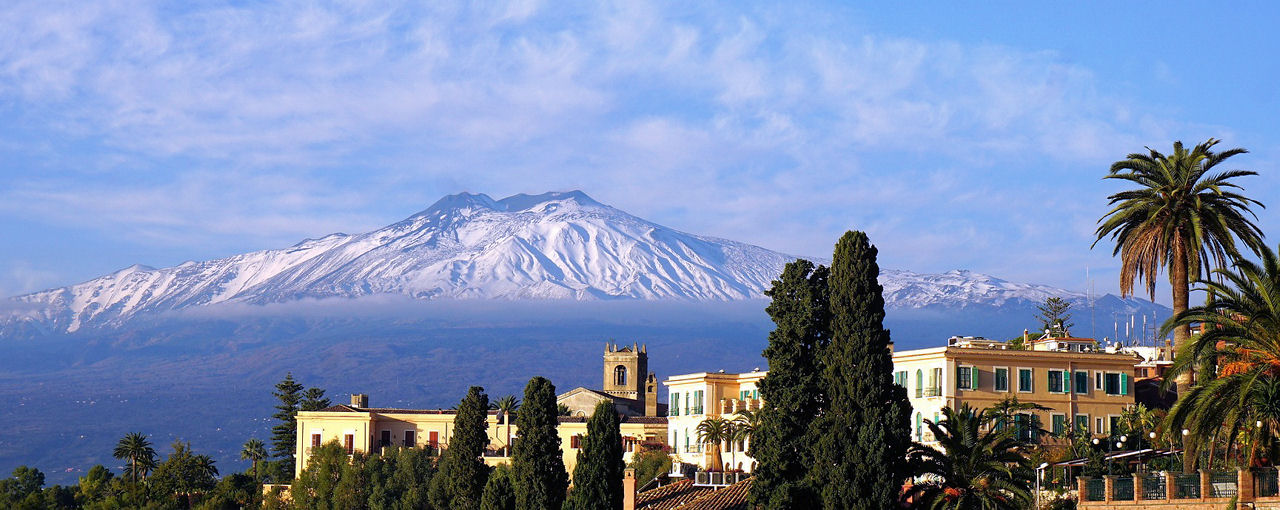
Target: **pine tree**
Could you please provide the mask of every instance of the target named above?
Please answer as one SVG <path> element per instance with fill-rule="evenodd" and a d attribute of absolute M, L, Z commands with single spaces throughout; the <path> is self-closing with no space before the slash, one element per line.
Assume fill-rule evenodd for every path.
<path fill-rule="evenodd" d="M 515 494 L 511 482 L 509 472 L 501 470 L 495 470 L 486 484 L 482 498 L 481 506 L 481 510 L 515 510 Z"/>
<path fill-rule="evenodd" d="M 1042 304 L 1037 306 L 1039 313 L 1036 318 L 1041 324 L 1041 330 L 1051 332 L 1054 336 L 1059 337 L 1065 336 L 1069 330 L 1074 324 L 1070 322 L 1072 315 L 1069 311 L 1072 303 L 1058 297 L 1050 297 Z"/>
<path fill-rule="evenodd" d="M 317 387 L 313 387 L 307 389 L 303 395 L 300 404 L 299 410 L 304 411 L 318 411 L 331 406 L 331 400 L 325 397 L 325 390 Z"/>
<path fill-rule="evenodd" d="M 579 452 L 573 478 L 574 486 L 565 505 L 565 510 L 620 510 L 622 506 L 623 451 L 619 416 L 613 401 L 602 401 L 596 407 L 587 425 L 587 435 L 583 440 L 582 448 Z"/>
<path fill-rule="evenodd" d="M 815 493 L 807 484 L 806 479 L 813 464 L 810 425 L 819 412 L 822 399 L 817 353 L 829 342 L 828 282 L 829 270 L 804 259 L 787 264 L 779 278 L 766 293 L 773 300 L 766 310 L 776 325 L 764 354 L 768 362 L 769 372 L 759 385 L 763 405 L 759 413 L 759 424 L 751 436 L 749 454 L 758 461 L 750 496 L 754 506 L 768 509 L 813 508 L 818 506 Z"/>
<path fill-rule="evenodd" d="M 295 470 L 294 457 L 296 449 L 296 414 L 302 399 L 303 386 L 294 380 L 290 371 L 283 380 L 276 385 L 273 395 L 281 402 L 274 407 L 278 410 L 272 417 L 281 422 L 272 429 L 272 453 L 283 461 L 291 474 Z"/>
<path fill-rule="evenodd" d="M 433 507 L 458 510 L 478 510 L 489 470 L 482 460 L 482 455 L 489 442 L 487 430 L 488 398 L 482 387 L 472 386 L 457 408 L 453 426 L 454 431 L 440 460 L 437 473 L 432 479 L 428 494 Z"/>
<path fill-rule="evenodd" d="M 837 242 L 829 279 L 831 326 L 831 341 L 820 353 L 824 410 L 811 429 L 817 435 L 814 467 L 811 477 L 820 495 L 823 509 L 882 509 L 895 507 L 907 473 L 905 458 L 910 441 L 908 435 L 910 405 L 904 388 L 893 383 L 889 332 L 883 328 L 884 304 L 881 287 L 878 282 L 877 251 L 863 232 L 848 232 Z"/>
<path fill-rule="evenodd" d="M 569 480 L 564 465 L 560 438 L 557 431 L 558 417 L 555 386 L 544 377 L 533 377 L 526 386 L 522 405 L 516 415 L 517 439 L 514 444 L 512 463 L 517 504 L 517 508 L 524 510 L 558 509 L 562 507 Z"/>

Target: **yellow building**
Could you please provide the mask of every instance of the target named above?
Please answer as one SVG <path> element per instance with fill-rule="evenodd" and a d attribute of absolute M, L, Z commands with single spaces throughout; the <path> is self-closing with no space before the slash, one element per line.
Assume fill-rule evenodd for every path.
<path fill-rule="evenodd" d="M 928 443 L 933 441 L 924 420 L 939 421 L 943 406 L 957 408 L 966 403 L 977 409 L 988 408 L 1015 395 L 1021 403 L 1035 403 L 1050 409 L 1023 413 L 1028 418 L 1014 418 L 1019 424 L 1034 415 L 1042 427 L 1052 433 L 1062 433 L 1077 424 L 1098 435 L 1110 433 L 1125 406 L 1134 404 L 1134 368 L 1143 359 L 1132 352 L 1099 348 L 1093 339 L 1059 338 L 1026 339 L 1028 350 L 1009 349 L 1007 343 L 970 337 L 952 337 L 944 347 L 893 352 L 894 381 L 907 388 L 912 409 L 910 432 L 913 440 Z M 697 425 L 708 417 L 734 418 L 739 410 L 758 410 L 762 404 L 757 385 L 768 373 L 758 370 L 744 373 L 697 373 L 673 376 L 662 382 L 669 389 L 667 441 L 676 460 L 704 469 L 710 467 L 709 445 L 699 444 Z M 722 469 L 754 470 L 755 460 L 746 454 L 748 443 L 721 444 Z"/>
<path fill-rule="evenodd" d="M 1053 433 L 1061 433 L 1073 427 L 1085 427 L 1093 434 L 1108 434 L 1116 424 L 1124 407 L 1134 404 L 1134 382 L 1135 366 L 1142 358 L 1130 352 L 1099 348 L 1093 339 L 1047 337 L 1029 342 L 1030 350 L 1010 350 L 1006 343 L 971 337 L 952 337 L 945 347 L 893 352 L 895 382 L 907 388 L 912 408 L 912 439 L 928 443 L 933 440 L 923 420 L 940 420 L 942 407 L 957 408 L 965 403 L 976 409 L 988 408 L 1012 396 L 1024 403 L 1032 403 L 1047 407 L 1048 411 L 1028 411 L 1024 416 L 1034 415 L 1045 429 Z"/>
<path fill-rule="evenodd" d="M 634 453 L 645 448 L 665 446 L 667 418 L 658 414 L 666 409 L 656 402 L 656 377 L 647 371 L 647 354 L 643 347 L 620 348 L 612 344 L 605 349 L 605 391 L 576 388 L 558 396 L 558 403 L 569 407 L 571 415 L 560 417 L 558 429 L 566 468 L 572 476 L 583 437 L 586 433 L 586 421 L 598 401 L 613 399 L 621 417 L 620 430 L 624 440 L 624 461 L 629 463 Z M 335 440 L 349 451 L 376 452 L 385 446 L 446 449 L 453 432 L 454 410 L 426 409 L 399 409 L 370 407 L 367 395 L 356 394 L 348 405 L 337 405 L 318 411 L 302 411 L 297 414 L 297 450 L 296 477 L 305 468 L 312 451 L 323 444 Z M 509 462 L 510 446 L 519 433 L 513 418 L 509 419 L 498 411 L 489 411 L 486 430 L 491 441 L 484 455 L 487 464 L 496 465 Z"/>

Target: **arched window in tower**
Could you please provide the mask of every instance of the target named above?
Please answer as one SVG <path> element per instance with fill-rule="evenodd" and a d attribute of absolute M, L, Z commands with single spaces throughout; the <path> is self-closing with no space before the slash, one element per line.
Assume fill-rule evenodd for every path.
<path fill-rule="evenodd" d="M 615 382 L 614 384 L 618 386 L 626 386 L 627 372 L 625 365 L 619 365 L 615 367 L 614 372 Z"/>

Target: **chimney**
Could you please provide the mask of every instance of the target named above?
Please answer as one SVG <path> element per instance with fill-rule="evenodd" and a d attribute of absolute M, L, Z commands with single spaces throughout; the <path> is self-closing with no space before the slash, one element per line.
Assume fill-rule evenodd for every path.
<path fill-rule="evenodd" d="M 1029 330 L 1024 328 L 1023 339 L 1024 347 L 1028 342 L 1029 344 Z"/>
<path fill-rule="evenodd" d="M 367 408 L 369 401 L 367 394 L 351 394 L 350 407 L 361 408 Z"/>
<path fill-rule="evenodd" d="M 624 470 L 623 489 L 623 499 L 622 510 L 635 510 L 636 506 L 636 482 L 634 469 L 629 468 Z"/>

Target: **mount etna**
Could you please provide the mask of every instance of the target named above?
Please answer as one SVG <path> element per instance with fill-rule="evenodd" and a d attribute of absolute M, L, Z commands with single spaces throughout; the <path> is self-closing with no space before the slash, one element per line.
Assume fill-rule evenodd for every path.
<path fill-rule="evenodd" d="M 764 312 L 766 289 L 793 256 L 742 243 L 686 233 L 638 218 L 575 191 L 493 199 L 483 194 L 454 194 L 397 223 L 363 234 L 332 234 L 288 247 L 157 269 L 137 265 L 82 283 L 9 298 L 0 307 L 0 398 L 9 402 L 0 411 L 0 472 L 25 463 L 44 470 L 52 483 L 65 483 L 98 462 L 115 468 L 110 446 L 125 433 L 140 430 L 160 446 L 179 438 L 237 469 L 239 445 L 250 437 L 269 437 L 272 384 L 291 371 L 304 385 L 324 387 L 337 402 L 354 392 L 369 393 L 375 406 L 449 407 L 474 383 L 486 386 L 491 395 L 515 394 L 532 375 L 547 375 L 562 389 L 597 386 L 603 342 L 645 343 L 659 377 L 686 372 L 764 368 L 761 356 L 771 324 Z M 899 349 L 940 345 L 950 335 L 981 335 L 1005 340 L 1035 326 L 1035 305 L 1055 295 L 1072 301 L 1077 336 L 1113 337 L 1134 323 L 1126 338 L 1141 338 L 1137 326 L 1165 319 L 1168 309 L 1144 300 L 1098 297 L 1041 285 L 1015 283 L 964 270 L 931 275 L 884 268 L 881 274 L 890 328 Z"/>

